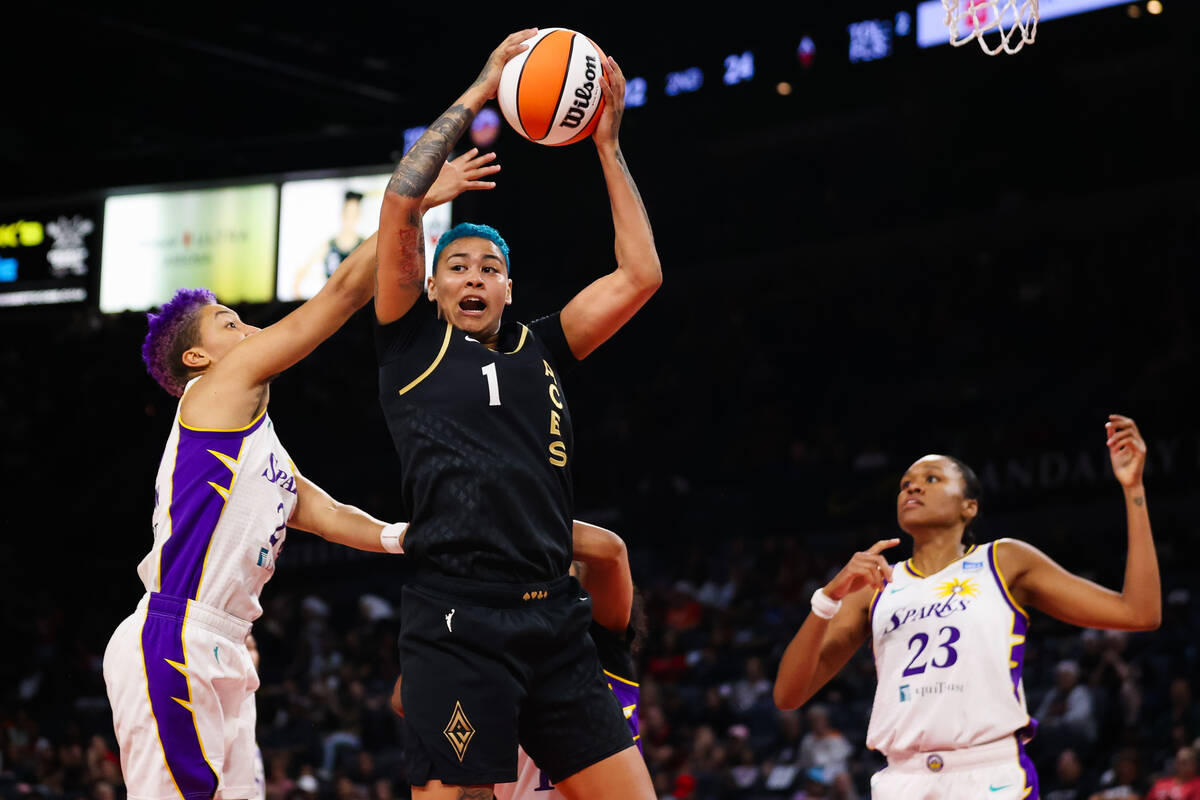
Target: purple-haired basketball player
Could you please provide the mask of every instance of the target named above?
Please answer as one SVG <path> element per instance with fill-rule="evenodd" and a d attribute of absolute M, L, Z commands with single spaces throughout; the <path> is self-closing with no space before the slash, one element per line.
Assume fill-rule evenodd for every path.
<path fill-rule="evenodd" d="M 859 553 L 812 599 L 812 611 L 784 653 L 774 690 L 776 704 L 791 709 L 807 701 L 840 670 L 862 643 L 871 639 L 877 676 L 877 687 L 866 744 L 887 756 L 888 766 L 871 778 L 873 800 L 980 798 L 1037 800 L 1037 774 L 1023 747 L 1037 728 L 1027 711 L 1021 676 L 1029 618 L 1026 607 L 1033 607 L 1066 622 L 1084 627 L 1141 630 L 1158 627 L 1161 616 L 1160 580 L 1142 479 L 1147 447 L 1132 418 L 1111 414 L 1105 426 L 1112 469 L 1125 495 L 1128 546 L 1123 591 L 1114 592 L 1067 571 L 1031 545 L 1006 537 L 978 547 L 969 528 L 979 513 L 981 484 L 973 471 L 956 458 L 928 454 L 911 465 L 900 480 L 896 509 L 899 526 L 913 538 L 913 558 L 890 565 L 881 552 L 899 543 L 899 539 L 884 540 Z"/>
<path fill-rule="evenodd" d="M 297 471 L 266 415 L 272 379 L 310 353 L 372 298 L 376 272 L 374 235 L 348 256 L 317 295 L 273 325 L 260 329 L 246 323 L 205 289 L 182 289 L 150 319 L 142 356 L 154 380 L 180 401 L 156 479 L 152 548 L 137 568 L 146 591 L 135 612 L 117 627 L 104 654 L 104 672 L 129 800 L 244 800 L 255 796 L 255 691 L 259 681 L 244 639 L 260 613 L 259 592 L 272 574 L 288 527 L 305 530 L 344 545 L 375 552 L 402 552 L 403 525 L 387 525 L 354 507 L 338 503 Z M 444 165 L 425 208 L 447 201 L 465 190 L 493 186 L 478 179 L 499 169 L 472 151 Z"/>

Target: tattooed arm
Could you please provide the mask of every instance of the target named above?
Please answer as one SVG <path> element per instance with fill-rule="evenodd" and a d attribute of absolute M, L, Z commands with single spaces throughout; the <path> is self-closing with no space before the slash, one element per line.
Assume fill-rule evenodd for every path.
<path fill-rule="evenodd" d="M 1147 452 L 1146 443 L 1132 418 L 1111 414 L 1105 428 L 1113 472 L 1124 492 L 1126 509 L 1127 541 L 1124 583 L 1119 593 L 1069 572 L 1033 546 L 1018 540 L 1002 539 L 993 545 L 997 567 L 1006 579 L 1014 600 L 1021 605 L 1032 606 L 1060 620 L 1083 627 L 1130 630 L 1151 630 L 1161 625 L 1161 582 L 1142 478 Z"/>
<path fill-rule="evenodd" d="M 494 50 L 475 82 L 424 133 L 400 161 L 387 186 L 381 212 L 377 251 L 378 263 L 376 275 L 376 315 L 379 322 L 386 324 L 400 318 L 411 308 L 423 291 L 425 274 L 424 236 L 421 223 L 421 213 L 428 192 L 452 148 L 470 125 L 475 115 L 496 93 L 502 68 L 507 61 L 528 47 L 523 42 L 535 34 L 537 29 L 528 29 L 511 34 Z"/>
<path fill-rule="evenodd" d="M 641 308 L 662 283 L 662 272 L 648 216 L 618 143 L 618 131 L 624 108 L 625 80 L 615 60 L 608 58 L 601 84 L 606 107 L 593 135 L 609 194 L 615 233 L 616 270 L 588 286 L 563 309 L 560 318 L 567 341 L 574 355 L 581 360 L 609 338 Z"/>

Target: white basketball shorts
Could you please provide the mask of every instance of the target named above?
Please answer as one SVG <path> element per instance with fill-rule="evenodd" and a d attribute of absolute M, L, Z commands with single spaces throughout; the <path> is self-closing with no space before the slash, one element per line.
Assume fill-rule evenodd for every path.
<path fill-rule="evenodd" d="M 254 771 L 257 748 L 255 740 L 256 711 L 254 693 L 260 683 L 244 641 L 251 624 L 194 601 L 153 593 L 144 596 L 136 611 L 117 627 L 106 648 L 103 667 L 129 800 L 243 800 L 257 795 Z"/>
<path fill-rule="evenodd" d="M 941 751 L 889 755 L 887 767 L 873 775 L 871 781 L 871 800 L 960 800 L 964 798 L 983 798 L 987 800 L 1035 800 L 1039 797 L 1037 776 L 1034 766 L 1017 738 L 1013 737 L 968 748 Z"/>

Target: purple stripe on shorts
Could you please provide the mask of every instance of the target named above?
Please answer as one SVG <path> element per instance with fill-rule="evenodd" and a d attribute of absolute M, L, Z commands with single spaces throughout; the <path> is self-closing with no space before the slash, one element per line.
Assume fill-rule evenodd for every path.
<path fill-rule="evenodd" d="M 182 797 L 186 800 L 200 800 L 214 797 L 219 779 L 205 758 L 193 712 L 176 700 L 192 702 L 186 675 L 169 662 L 186 665 L 182 639 L 186 602 L 178 598 L 152 598 L 142 629 L 141 639 L 150 703 L 167 767 Z"/>
<path fill-rule="evenodd" d="M 638 711 L 639 693 L 639 687 L 610 677 L 608 681 L 609 686 L 615 695 L 623 710 L 632 706 L 634 712 L 626 718 L 632 734 L 639 750 L 642 751 L 642 743 L 640 739 Z"/>
<path fill-rule="evenodd" d="M 225 488 L 231 488 L 234 476 L 229 467 L 209 451 L 218 452 L 232 460 L 237 458 L 247 432 L 238 432 L 232 437 L 193 432 L 181 427 L 173 473 L 170 503 L 171 535 L 163 545 L 160 556 L 160 592 L 178 597 L 195 598 L 201 579 L 208 547 L 227 500 L 212 484 Z"/>
<path fill-rule="evenodd" d="M 1023 796 L 1023 800 L 1038 800 L 1040 796 L 1039 793 L 1039 783 L 1035 765 L 1026 752 L 1024 745 L 1018 736 L 1019 762 L 1025 774 L 1025 786 L 1027 791 Z"/>
<path fill-rule="evenodd" d="M 1003 580 L 995 561 L 995 543 L 988 548 L 988 564 L 1002 596 L 1012 612 L 1013 616 L 1012 635 L 1022 637 L 1019 643 L 1012 645 L 1009 658 L 1014 697 L 1020 698 L 1019 686 L 1022 675 L 1029 621 L 1028 617 L 1011 599 L 1006 585 Z"/>

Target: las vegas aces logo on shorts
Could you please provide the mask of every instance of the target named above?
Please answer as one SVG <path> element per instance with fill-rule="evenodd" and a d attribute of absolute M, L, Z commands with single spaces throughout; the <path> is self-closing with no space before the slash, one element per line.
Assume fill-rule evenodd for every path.
<path fill-rule="evenodd" d="M 470 741 L 474 734 L 475 730 L 464 713 L 460 701 L 456 701 L 456 705 L 449 722 L 444 730 L 444 734 L 454 749 L 460 761 L 462 761 Z"/>

